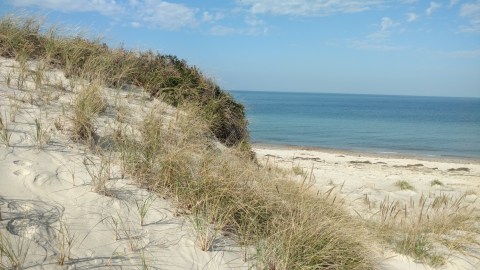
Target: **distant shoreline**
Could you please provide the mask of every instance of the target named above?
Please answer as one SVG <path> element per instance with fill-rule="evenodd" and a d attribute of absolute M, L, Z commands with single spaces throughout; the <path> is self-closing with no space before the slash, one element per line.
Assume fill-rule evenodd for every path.
<path fill-rule="evenodd" d="M 420 153 L 411 153 L 387 152 L 363 150 L 345 149 L 324 147 L 284 144 L 257 142 L 252 142 L 252 148 L 260 148 L 276 150 L 302 150 L 313 151 L 336 154 L 340 155 L 344 154 L 346 155 L 371 157 L 386 158 L 408 159 L 412 159 L 424 161 L 444 162 L 464 164 L 480 164 L 480 157 L 449 156 L 443 156 L 423 155 Z"/>
<path fill-rule="evenodd" d="M 254 144 L 281 145 L 303 148 L 352 152 L 380 156 L 388 156 L 435 160 L 450 160 L 458 162 L 480 162 L 480 139 L 475 134 L 480 134 L 480 126 L 477 120 L 480 116 L 480 99 L 440 97 L 424 97 L 365 95 L 321 94 L 236 92 L 238 100 L 246 104 L 251 140 Z"/>

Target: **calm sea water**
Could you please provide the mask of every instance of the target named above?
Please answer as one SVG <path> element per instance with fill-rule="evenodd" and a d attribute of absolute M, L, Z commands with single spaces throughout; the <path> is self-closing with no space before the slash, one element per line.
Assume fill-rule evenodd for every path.
<path fill-rule="evenodd" d="M 425 97 L 368 95 L 261 92 L 232 91 L 235 98 L 246 105 L 252 142 L 275 144 L 280 144 L 378 152 L 409 154 L 429 156 L 448 156 L 480 158 L 480 98 Z"/>

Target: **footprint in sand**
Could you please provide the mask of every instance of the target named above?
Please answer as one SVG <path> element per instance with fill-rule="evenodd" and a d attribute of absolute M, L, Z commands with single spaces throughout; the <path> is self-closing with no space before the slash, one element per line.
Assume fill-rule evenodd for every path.
<path fill-rule="evenodd" d="M 13 172 L 13 174 L 17 176 L 26 176 L 32 173 L 30 172 L 32 171 L 30 171 L 26 169 L 20 169 Z"/>
<path fill-rule="evenodd" d="M 21 168 L 21 169 L 14 171 L 13 174 L 17 176 L 26 176 L 32 173 L 29 169 L 25 168 Z M 33 164 L 31 162 L 24 160 L 16 160 L 12 162 L 18 166 L 25 167 L 29 167 Z"/>
<path fill-rule="evenodd" d="M 50 176 L 48 174 L 42 173 L 37 175 L 36 175 L 33 181 L 35 184 L 42 185 L 46 183 L 49 179 Z"/>
<path fill-rule="evenodd" d="M 20 166 L 31 166 L 32 164 L 31 162 L 23 160 L 17 160 L 12 162 L 15 163 L 13 164 Z"/>

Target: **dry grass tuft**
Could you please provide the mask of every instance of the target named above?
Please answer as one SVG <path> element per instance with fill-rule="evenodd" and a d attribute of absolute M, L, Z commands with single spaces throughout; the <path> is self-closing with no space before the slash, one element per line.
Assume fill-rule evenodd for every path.
<path fill-rule="evenodd" d="M 281 269 L 319 268 L 328 269 L 344 268 L 353 269 L 375 269 L 370 249 L 365 245 L 369 236 L 361 223 L 356 221 L 345 212 L 340 205 L 324 194 L 318 194 L 310 190 L 308 183 L 297 183 L 286 178 L 288 174 L 274 170 L 266 170 L 256 164 L 243 152 L 238 152 L 234 149 L 219 150 L 213 142 L 208 126 L 198 115 L 199 108 L 195 106 L 185 106 L 175 119 L 168 121 L 158 112 L 154 110 L 148 115 L 140 126 L 140 136 L 125 134 L 117 141 L 126 170 L 142 184 L 152 190 L 168 195 L 183 212 L 190 213 L 199 248 L 205 251 L 215 249 L 215 241 L 222 232 L 232 234 L 245 249 L 245 259 L 255 259 L 258 268 Z M 246 247 L 256 247 L 256 252 L 250 253 L 251 249 Z"/>
<path fill-rule="evenodd" d="M 35 118 L 35 130 L 34 137 L 36 144 L 38 148 L 43 148 L 44 145 L 47 144 L 50 139 L 49 131 L 48 127 L 42 127 L 42 125 L 39 119 L 37 118 Z"/>
<path fill-rule="evenodd" d="M 480 232 L 479 222 L 480 218 L 475 211 L 475 206 L 465 201 L 465 195 L 458 198 L 445 195 L 439 195 L 431 198 L 423 196 L 417 201 L 412 200 L 407 204 L 402 204 L 397 201 L 391 201 L 388 197 L 380 204 L 378 212 L 372 217 L 373 225 L 382 237 L 395 246 L 398 252 L 409 255 L 415 258 L 426 262 L 434 266 L 438 266 L 445 263 L 445 258 L 448 254 L 442 253 L 434 245 L 442 245 L 448 249 L 467 253 L 470 247 L 475 247 L 479 249 L 480 245 L 475 238 Z"/>
<path fill-rule="evenodd" d="M 87 171 L 91 178 L 92 191 L 105 195 L 111 195 L 107 187 L 107 182 L 110 178 L 110 158 L 106 156 L 102 156 L 99 162 L 93 160 L 87 157 L 84 159 L 83 163 Z"/>
<path fill-rule="evenodd" d="M 93 143 L 95 129 L 94 124 L 95 120 L 99 113 L 105 110 L 106 106 L 102 93 L 101 86 L 97 83 L 90 83 L 81 89 L 73 101 L 73 115 L 72 119 L 73 127 L 73 133 L 74 139 L 90 143 Z"/>
<path fill-rule="evenodd" d="M 56 239 L 56 245 L 58 249 L 58 253 L 57 264 L 61 266 L 63 266 L 67 260 L 72 259 L 70 258 L 71 254 L 71 250 L 72 248 L 76 243 L 77 238 L 75 233 L 72 232 L 68 226 L 64 221 L 60 221 L 59 228 Z"/>
<path fill-rule="evenodd" d="M 444 185 L 440 180 L 436 179 L 432 181 L 431 182 L 431 186 L 435 186 L 436 185 L 440 186 L 444 186 Z"/>
<path fill-rule="evenodd" d="M 30 247 L 32 243 L 31 240 L 26 237 L 22 236 L 10 235 L 5 234 L 0 229 L 0 269 L 10 269 L 19 270 L 23 269 L 25 263 L 29 253 Z"/>
<path fill-rule="evenodd" d="M 10 146 L 10 141 L 12 133 L 11 132 L 8 128 L 7 122 L 6 121 L 4 122 L 0 114 L 0 139 L 3 144 L 8 147 Z"/>
<path fill-rule="evenodd" d="M 408 182 L 404 180 L 400 180 L 402 181 L 398 181 L 394 184 L 402 190 L 412 190 L 412 191 L 416 189 Z"/>

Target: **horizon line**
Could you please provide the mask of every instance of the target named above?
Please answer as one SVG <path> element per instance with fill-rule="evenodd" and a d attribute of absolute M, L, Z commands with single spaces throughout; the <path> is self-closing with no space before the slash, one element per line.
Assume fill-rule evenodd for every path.
<path fill-rule="evenodd" d="M 310 91 L 306 91 L 302 90 L 298 91 L 290 90 L 253 90 L 233 89 L 229 89 L 225 91 L 240 92 L 255 92 L 278 93 L 284 93 L 307 94 L 324 94 L 347 95 L 358 95 L 381 96 L 390 96 L 413 97 L 427 97 L 450 98 L 467 98 L 480 99 L 480 95 L 478 96 L 464 96 L 442 95 L 424 95 L 402 94 L 396 94 L 374 93 L 363 93 L 341 92 L 330 92 Z"/>

